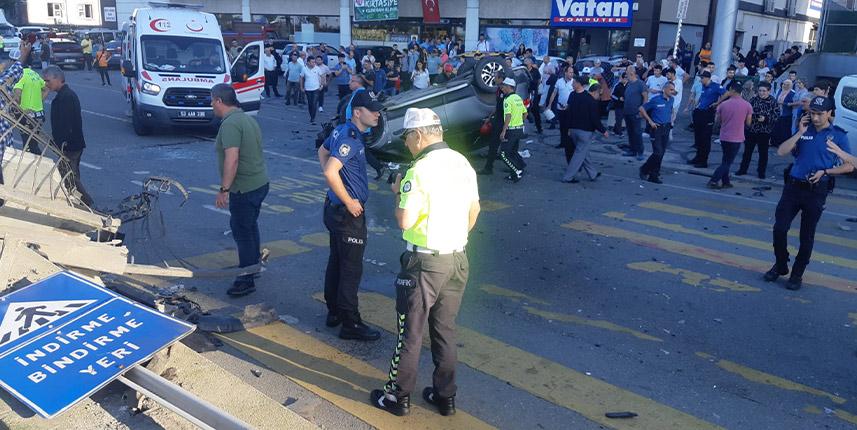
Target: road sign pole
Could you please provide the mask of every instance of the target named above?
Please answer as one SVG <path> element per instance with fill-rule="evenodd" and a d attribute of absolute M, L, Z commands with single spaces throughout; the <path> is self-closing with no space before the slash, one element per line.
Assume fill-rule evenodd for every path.
<path fill-rule="evenodd" d="M 251 426 L 230 415 L 204 400 L 197 397 L 185 390 L 143 367 L 138 366 L 131 369 L 117 379 L 122 383 L 148 397 L 205 430 L 243 430 L 251 428 Z"/>
<path fill-rule="evenodd" d="M 687 12 L 689 4 L 689 0 L 680 0 L 678 7 L 677 16 L 677 26 L 675 42 L 673 52 L 673 57 L 678 58 L 678 51 L 680 40 L 683 21 L 686 17 Z"/>

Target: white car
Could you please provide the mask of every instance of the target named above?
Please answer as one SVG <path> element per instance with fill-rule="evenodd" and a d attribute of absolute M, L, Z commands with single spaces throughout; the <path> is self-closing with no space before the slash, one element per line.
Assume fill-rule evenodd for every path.
<path fill-rule="evenodd" d="M 857 143 L 857 112 L 857 75 L 850 75 L 842 78 L 839 82 L 834 96 L 836 109 L 835 125 L 838 126 L 848 132 L 849 140 L 853 145 Z"/>

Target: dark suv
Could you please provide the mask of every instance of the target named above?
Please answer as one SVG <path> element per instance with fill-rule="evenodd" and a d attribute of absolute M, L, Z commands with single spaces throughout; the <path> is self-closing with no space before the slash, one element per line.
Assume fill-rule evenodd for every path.
<path fill-rule="evenodd" d="M 84 68 L 84 58 L 81 46 L 75 41 L 67 39 L 52 39 L 51 44 L 52 50 L 51 63 L 63 68 L 67 66 L 73 66 L 79 69 Z"/>

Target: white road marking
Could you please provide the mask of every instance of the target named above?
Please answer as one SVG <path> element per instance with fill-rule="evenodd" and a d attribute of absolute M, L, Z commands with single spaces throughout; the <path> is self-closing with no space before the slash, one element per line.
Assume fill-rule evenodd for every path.
<path fill-rule="evenodd" d="M 83 109 L 81 111 L 84 113 L 115 120 L 123 122 L 129 123 L 132 121 L 129 119 L 115 116 L 101 113 Z M 44 104 L 49 105 L 51 104 L 51 101 L 45 101 Z"/>
<path fill-rule="evenodd" d="M 216 207 L 211 205 L 203 205 L 203 207 L 207 209 L 224 215 L 231 216 L 231 214 L 229 211 L 222 209 Z"/>
<path fill-rule="evenodd" d="M 102 168 L 98 166 L 89 163 L 83 162 L 81 160 L 80 165 L 94 170 L 102 170 Z"/>
<path fill-rule="evenodd" d="M 315 165 L 318 165 L 318 161 L 316 160 L 307 159 L 288 155 L 279 153 L 274 151 L 267 150 L 263 150 L 263 152 L 272 155 L 289 159 L 291 159 L 308 163 Z"/>

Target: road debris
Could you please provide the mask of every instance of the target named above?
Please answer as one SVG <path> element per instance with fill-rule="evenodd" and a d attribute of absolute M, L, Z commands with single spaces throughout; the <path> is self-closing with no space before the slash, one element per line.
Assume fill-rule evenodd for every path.
<path fill-rule="evenodd" d="M 638 416 L 639 415 L 633 412 L 626 411 L 624 412 L 611 412 L 605 413 L 605 417 L 613 419 L 626 419 L 633 418 Z"/>

